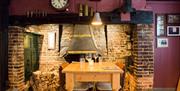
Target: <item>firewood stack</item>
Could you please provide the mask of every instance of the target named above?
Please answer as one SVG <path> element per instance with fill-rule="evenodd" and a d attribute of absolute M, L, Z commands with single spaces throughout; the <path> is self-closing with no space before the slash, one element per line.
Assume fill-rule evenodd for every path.
<path fill-rule="evenodd" d="M 136 84 L 135 79 L 133 75 L 131 73 L 127 72 L 125 78 L 125 82 L 123 91 L 135 91 Z"/>
<path fill-rule="evenodd" d="M 59 84 L 59 71 L 54 69 L 55 70 L 51 70 L 48 72 L 49 71 L 44 72 L 40 71 L 33 72 L 33 74 L 31 78 L 30 83 L 33 89 L 33 91 L 56 91 L 57 88 L 58 90 Z"/>

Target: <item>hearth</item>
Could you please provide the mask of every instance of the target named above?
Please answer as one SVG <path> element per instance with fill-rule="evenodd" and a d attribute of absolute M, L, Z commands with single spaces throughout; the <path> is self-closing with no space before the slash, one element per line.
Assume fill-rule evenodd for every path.
<path fill-rule="evenodd" d="M 74 35 L 73 31 L 77 26 L 70 24 L 62 24 L 62 32 L 61 39 L 59 39 L 60 30 L 58 24 L 45 24 L 41 25 L 31 25 L 25 28 L 18 26 L 13 26 L 9 28 L 9 36 L 8 57 L 9 55 L 8 64 L 8 70 L 9 86 L 18 88 L 21 91 L 28 87 L 25 80 L 30 81 L 25 78 L 25 72 L 24 65 L 25 67 L 24 46 L 24 34 L 26 30 L 26 32 L 35 33 L 42 35 L 37 45 L 39 45 L 37 53 L 39 53 L 38 64 L 39 62 L 38 71 L 34 73 L 39 73 L 39 75 L 43 76 L 47 75 L 58 74 L 58 68 L 62 62 L 66 61 L 70 62 L 75 61 L 79 61 L 81 57 L 85 57 L 86 54 L 97 54 L 101 56 L 105 61 L 110 61 L 114 62 L 118 61 L 122 61 L 122 59 L 124 63 L 124 58 L 128 56 L 132 56 L 133 58 L 134 70 L 133 75 L 129 73 L 130 77 L 129 81 L 133 80 L 134 84 L 129 84 L 126 89 L 129 90 L 129 87 L 133 87 L 133 89 L 142 90 L 147 89 L 151 89 L 153 84 L 153 45 L 153 33 L 151 24 L 139 24 L 135 25 L 125 24 L 111 24 L 107 25 L 107 35 L 105 37 L 104 26 L 100 26 L 99 28 L 95 28 L 91 26 L 92 31 L 88 34 L 80 35 Z M 73 37 L 78 38 L 86 37 L 90 38 L 92 50 L 89 49 L 85 50 L 74 50 L 72 47 L 75 47 L 75 49 L 82 48 L 90 43 L 85 43 L 80 47 L 75 46 L 85 40 L 87 39 L 78 39 L 82 41 L 77 43 L 73 42 Z M 56 35 L 55 40 L 55 49 L 48 49 L 47 44 L 48 46 L 48 33 L 53 31 Z M 14 45 L 19 45 L 16 52 L 17 56 L 17 60 L 12 60 L 13 54 L 12 52 Z M 61 49 L 70 47 L 72 48 L 67 49 L 65 55 L 60 56 Z M 83 27 L 87 27 L 87 25 L 77 25 L 83 28 Z M 13 81 L 12 77 L 18 78 Z M 130 30 L 131 34 L 127 34 Z M 19 75 L 13 75 L 17 73 Z M 13 66 L 15 68 L 13 71 Z M 83 29 L 79 30 L 84 31 Z M 53 73 L 51 74 L 51 72 L 55 72 Z M 80 34 L 81 32 L 77 33 Z"/>

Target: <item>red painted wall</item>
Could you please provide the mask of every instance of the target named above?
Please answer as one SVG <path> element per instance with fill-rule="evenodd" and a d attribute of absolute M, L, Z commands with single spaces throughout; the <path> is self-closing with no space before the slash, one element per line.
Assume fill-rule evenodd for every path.
<path fill-rule="evenodd" d="M 50 4 L 50 0 L 11 0 L 10 6 L 9 7 L 10 15 L 22 15 L 26 14 L 27 10 L 28 11 L 38 10 L 45 11 L 51 14 L 56 13 L 60 13 L 58 12 L 53 8 L 52 8 Z M 97 10 L 103 12 L 107 12 L 111 11 L 116 8 L 119 7 L 121 7 L 122 3 L 122 1 L 120 0 L 111 0 L 113 1 L 107 0 L 102 0 L 99 2 L 97 2 Z M 70 0 L 70 4 L 68 8 L 69 10 L 69 12 L 77 12 L 78 10 L 78 5 L 79 3 L 84 4 L 85 4 L 85 0 Z M 88 4 L 91 8 L 92 6 L 95 11 L 96 9 L 96 3 L 95 1 L 91 1 L 87 0 L 88 2 Z"/>
<path fill-rule="evenodd" d="M 154 45 L 155 50 L 155 54 L 154 69 L 154 87 L 157 88 L 176 88 L 178 82 L 178 78 L 180 75 L 180 37 L 167 37 L 169 41 L 169 45 L 168 48 L 157 48 L 156 45 L 156 37 L 154 37 L 155 41 L 155 47 Z M 151 6 L 154 12 L 154 14 L 159 13 L 179 13 L 180 15 L 180 2 L 164 1 L 158 2 L 149 1 L 148 4 L 150 6 Z M 154 34 L 156 34 L 155 32 Z"/>
<path fill-rule="evenodd" d="M 9 8 L 10 15 L 25 15 L 27 11 L 36 11 L 34 10 L 46 11 L 48 13 L 52 14 L 56 13 L 60 13 L 61 12 L 57 12 L 54 8 L 52 8 L 50 4 L 50 0 L 11 0 Z M 123 3 L 123 0 L 102 0 L 97 2 L 97 11 L 104 12 L 109 12 L 115 9 L 116 8 L 121 7 Z M 68 8 L 69 10 L 69 12 L 78 12 L 78 5 L 79 3 L 84 4 L 85 4 L 85 0 L 69 0 L 70 2 L 70 4 Z M 146 0 L 132 0 L 132 6 L 138 10 L 145 7 Z M 87 0 L 88 2 L 88 4 L 91 8 L 92 6 L 95 12 L 96 9 L 96 2 L 94 1 Z"/>

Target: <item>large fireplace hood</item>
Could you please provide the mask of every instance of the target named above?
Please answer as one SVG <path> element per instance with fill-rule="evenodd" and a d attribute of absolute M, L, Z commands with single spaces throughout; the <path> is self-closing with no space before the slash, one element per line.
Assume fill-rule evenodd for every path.
<path fill-rule="evenodd" d="M 81 54 L 94 53 L 98 53 L 97 49 L 93 40 L 91 31 L 90 30 L 90 26 L 88 25 L 74 25 L 74 29 L 72 39 L 69 47 L 67 51 L 68 54 Z"/>

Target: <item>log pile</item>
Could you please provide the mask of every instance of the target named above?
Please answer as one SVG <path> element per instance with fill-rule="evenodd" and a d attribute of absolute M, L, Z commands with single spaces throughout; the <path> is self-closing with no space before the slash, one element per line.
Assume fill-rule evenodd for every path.
<path fill-rule="evenodd" d="M 56 91 L 57 88 L 58 90 L 59 84 L 59 75 L 58 71 L 51 71 L 47 72 L 37 71 L 35 73 L 34 71 L 30 81 L 31 86 L 33 89 L 33 91 Z"/>
<path fill-rule="evenodd" d="M 136 88 L 136 84 L 134 76 L 128 72 L 126 72 L 125 78 L 125 82 L 123 91 L 136 91 L 135 88 Z"/>

